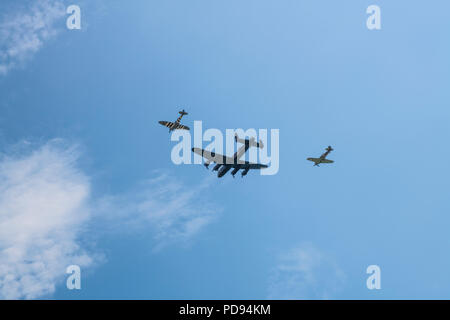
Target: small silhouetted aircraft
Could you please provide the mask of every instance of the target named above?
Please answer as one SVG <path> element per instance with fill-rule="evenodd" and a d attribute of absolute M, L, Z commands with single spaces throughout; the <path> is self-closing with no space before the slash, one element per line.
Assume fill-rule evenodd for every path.
<path fill-rule="evenodd" d="M 237 172 L 241 169 L 243 170 L 240 176 L 244 177 L 250 169 L 258 169 L 267 168 L 267 165 L 261 164 L 251 163 L 247 161 L 239 160 L 241 156 L 245 154 L 248 149 L 252 146 L 253 147 L 264 148 L 262 141 L 256 142 L 255 138 L 245 139 L 240 139 L 236 133 L 235 138 L 235 142 L 245 144 L 239 148 L 239 149 L 232 157 L 228 157 L 223 155 L 217 154 L 213 152 L 198 148 L 192 148 L 193 152 L 198 154 L 207 159 L 203 165 L 208 169 L 211 162 L 217 163 L 216 164 L 213 169 L 213 171 L 218 171 L 218 177 L 220 178 L 224 176 L 229 170 L 233 168 L 232 174 L 233 178 Z"/>
<path fill-rule="evenodd" d="M 335 161 L 326 159 L 327 155 L 332 151 L 335 150 L 330 146 L 328 146 L 325 150 L 327 151 L 321 155 L 320 158 L 307 158 L 307 160 L 314 162 L 314 166 L 319 166 L 319 164 L 324 163 L 332 163 Z"/>
<path fill-rule="evenodd" d="M 187 130 L 191 130 L 186 126 L 179 123 L 184 115 L 188 115 L 188 114 L 184 109 L 181 111 L 179 111 L 180 116 L 178 118 L 175 122 L 161 121 L 158 123 L 169 128 L 169 132 L 170 132 L 177 129 Z"/>

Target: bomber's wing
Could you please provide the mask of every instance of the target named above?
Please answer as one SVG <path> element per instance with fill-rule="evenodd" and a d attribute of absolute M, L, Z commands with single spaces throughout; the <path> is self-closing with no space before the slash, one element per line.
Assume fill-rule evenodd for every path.
<path fill-rule="evenodd" d="M 307 158 L 307 160 L 315 162 L 320 162 L 321 161 L 320 158 Z"/>
<path fill-rule="evenodd" d="M 242 163 L 232 164 L 230 165 L 234 168 L 247 169 L 260 169 L 267 168 L 268 166 L 263 164 L 253 163 L 246 161 Z"/>
<path fill-rule="evenodd" d="M 192 148 L 192 151 L 197 154 L 207 159 L 212 162 L 223 164 L 231 164 L 233 163 L 233 159 L 217 153 L 198 148 Z"/>
<path fill-rule="evenodd" d="M 268 166 L 264 164 L 252 163 L 246 161 L 244 165 L 243 163 L 242 166 L 244 169 L 260 169 L 267 168 Z"/>
<path fill-rule="evenodd" d="M 243 178 L 246 174 L 247 176 L 248 171 L 252 169 L 255 170 L 266 168 L 268 167 L 267 165 L 263 164 L 253 163 L 246 161 L 243 163 L 239 163 L 231 165 L 234 169 L 232 172 L 232 173 L 233 178 L 237 172 L 241 169 L 243 170 L 241 174 Z"/>

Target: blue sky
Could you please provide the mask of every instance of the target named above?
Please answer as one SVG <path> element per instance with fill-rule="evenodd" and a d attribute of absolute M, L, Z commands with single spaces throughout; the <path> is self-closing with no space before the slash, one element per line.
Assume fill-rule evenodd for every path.
<path fill-rule="evenodd" d="M 0 227 L 0 296 L 10 298 L 99 299 L 255 299 L 276 298 L 343 299 L 450 298 L 448 167 L 450 81 L 448 1 L 320 1 L 132 1 L 23 1 L 20 5 L 10 0 L 0 3 L 0 66 L 9 63 L 0 78 Z M 263 176 L 251 171 L 245 179 L 226 176 L 220 180 L 201 166 L 172 164 L 169 153 L 175 144 L 157 120 L 174 120 L 180 107 L 190 112 L 183 122 L 192 127 L 194 120 L 202 120 L 204 128 L 263 128 L 280 130 L 280 170 L 275 176 Z M 82 291 L 65 289 L 65 267 L 73 263 L 82 265 Z M 64 9 L 73 2 L 81 6 L 82 30 L 66 30 Z M 382 30 L 368 31 L 366 8 L 373 3 L 381 7 Z M 366 268 L 373 264 L 380 265 L 382 290 L 366 289 Z M 319 156 L 327 145 L 333 145 L 333 165 L 314 167 L 305 157 Z M 43 27 L 33 28 L 26 21 L 42 22 Z"/>

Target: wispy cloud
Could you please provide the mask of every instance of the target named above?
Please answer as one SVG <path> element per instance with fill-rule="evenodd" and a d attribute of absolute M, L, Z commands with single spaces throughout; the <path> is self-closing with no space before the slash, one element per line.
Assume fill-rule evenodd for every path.
<path fill-rule="evenodd" d="M 305 242 L 279 257 L 279 262 L 271 274 L 269 288 L 269 299 L 331 299 L 335 294 L 339 292 L 345 281 L 345 276 L 336 263 L 309 242 Z"/>
<path fill-rule="evenodd" d="M 55 286 L 63 276 L 66 267 L 72 264 L 87 266 L 94 262 L 94 257 L 81 248 L 78 238 L 91 214 L 87 205 L 90 191 L 89 179 L 75 167 L 78 154 L 75 148 L 66 148 L 53 141 L 38 149 L 25 155 L 13 156 L 1 156 L 0 161 L 0 298 L 12 299 L 21 298 L 31 299 L 51 294 L 55 290 Z"/>
<path fill-rule="evenodd" d="M 12 69 L 21 65 L 30 58 L 43 47 L 44 43 L 55 36 L 58 32 L 57 21 L 61 22 L 61 29 L 64 25 L 61 19 L 65 14 L 65 8 L 62 2 L 57 0 L 35 0 L 32 5 L 15 13 L 8 12 L 0 17 L 0 75 L 5 75 Z"/>
<path fill-rule="evenodd" d="M 133 191 L 118 195 L 105 197 L 98 201 L 96 211 L 102 214 L 99 218 L 108 220 L 107 225 L 111 227 L 114 233 L 124 229 L 133 232 L 141 230 L 152 233 L 154 240 L 153 249 L 157 251 L 168 245 L 175 243 L 186 244 L 206 226 L 215 220 L 221 209 L 206 200 L 204 196 L 210 184 L 210 180 L 205 180 L 195 185 L 187 185 L 169 174 L 160 172 L 155 174 L 156 177 L 139 183 Z"/>
<path fill-rule="evenodd" d="M 132 234 L 140 230 L 153 233 L 154 242 L 148 250 L 159 250 L 170 244 L 187 244 L 203 229 L 215 219 L 220 210 L 204 199 L 203 195 L 209 185 L 207 181 L 195 186 L 188 185 L 169 175 L 158 173 L 155 178 L 141 182 L 131 191 L 116 195 L 102 195 L 93 199 L 90 178 L 78 167 L 79 149 L 60 140 L 55 140 L 33 150 L 0 156 L 0 298 L 14 299 L 19 298 L 34 298 L 51 295 L 64 278 L 66 267 L 73 264 L 85 267 L 94 265 L 102 260 L 102 255 L 93 253 L 86 244 L 88 238 L 87 231 L 101 224 L 103 229 L 108 229 L 113 232 L 128 232 Z"/>

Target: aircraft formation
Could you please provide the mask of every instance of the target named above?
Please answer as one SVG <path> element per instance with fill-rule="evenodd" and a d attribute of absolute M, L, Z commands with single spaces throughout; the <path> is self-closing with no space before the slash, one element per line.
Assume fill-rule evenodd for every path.
<path fill-rule="evenodd" d="M 235 135 L 235 142 L 243 144 L 232 157 L 219 154 L 199 148 L 192 148 L 192 152 L 196 153 L 206 159 L 204 165 L 208 170 L 210 163 L 216 163 L 212 170 L 218 172 L 217 174 L 218 178 L 223 177 L 226 173 L 232 169 L 231 175 L 234 177 L 239 170 L 243 170 L 240 176 L 244 177 L 247 174 L 249 170 L 258 170 L 269 167 L 266 165 L 240 160 L 240 159 L 247 151 L 251 147 L 264 148 L 262 141 L 257 141 L 253 136 L 249 139 L 240 139 L 236 133 Z M 169 132 L 176 130 L 190 130 L 190 128 L 180 123 L 184 115 L 189 115 L 184 109 L 178 112 L 180 115 L 175 122 L 165 121 L 159 121 L 159 124 L 169 128 Z M 318 166 L 323 163 L 327 164 L 335 162 L 332 160 L 326 159 L 329 153 L 334 150 L 331 146 L 327 146 L 325 154 L 324 152 L 319 158 L 307 158 L 306 160 L 314 162 L 314 166 Z"/>

